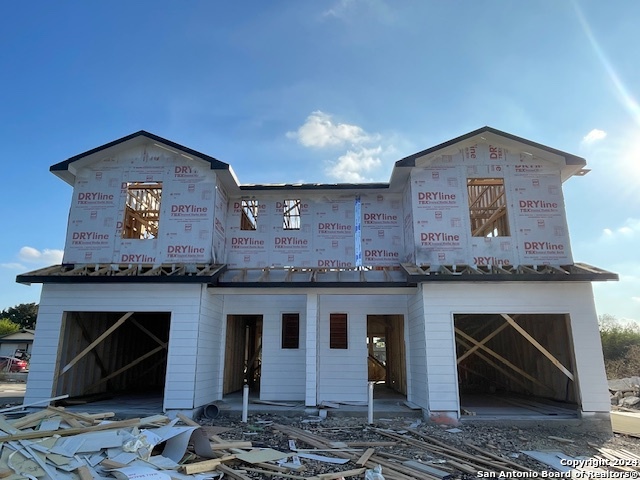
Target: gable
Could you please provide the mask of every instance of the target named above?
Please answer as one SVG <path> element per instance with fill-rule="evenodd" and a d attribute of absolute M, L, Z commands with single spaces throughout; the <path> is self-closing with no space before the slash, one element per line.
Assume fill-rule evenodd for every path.
<path fill-rule="evenodd" d="M 586 160 L 580 157 L 488 127 L 484 127 L 404 158 L 395 163 L 395 167 L 404 167 L 427 166 L 434 163 L 450 163 L 463 162 L 469 165 L 476 164 L 498 164 L 504 161 L 514 164 L 520 163 L 537 164 L 558 169 L 563 181 L 574 175 L 581 175 L 585 173 Z"/>
<path fill-rule="evenodd" d="M 182 157 L 188 160 L 194 160 L 207 165 L 209 169 L 222 170 L 230 170 L 229 165 L 212 157 L 158 136 L 142 130 L 74 156 L 50 167 L 50 171 L 68 183 L 74 186 L 78 170 L 98 162 L 120 156 L 129 150 L 139 148 L 161 148 L 167 153 Z"/>

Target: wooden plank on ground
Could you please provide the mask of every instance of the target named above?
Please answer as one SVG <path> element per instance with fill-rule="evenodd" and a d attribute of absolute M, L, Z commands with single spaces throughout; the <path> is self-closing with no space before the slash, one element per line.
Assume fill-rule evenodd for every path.
<path fill-rule="evenodd" d="M 40 438 L 57 435 L 58 436 L 70 436 L 82 433 L 92 432 L 113 429 L 133 427 L 141 425 L 140 419 L 135 418 L 121 421 L 116 421 L 106 424 L 98 425 L 87 427 L 66 429 L 51 431 L 43 431 L 21 432 L 1 437 L 3 442 Z"/>
<path fill-rule="evenodd" d="M 189 475 L 197 473 L 207 472 L 215 470 L 222 462 L 231 460 L 235 459 L 235 455 L 230 455 L 220 458 L 214 459 L 198 462 L 188 464 L 181 466 L 181 471 L 186 474 Z"/>
<path fill-rule="evenodd" d="M 216 470 L 221 472 L 230 478 L 234 480 L 254 480 L 249 477 L 245 475 L 240 471 L 231 468 L 221 464 L 217 468 Z"/>
<path fill-rule="evenodd" d="M 638 437 L 640 437 L 640 414 L 625 412 L 612 412 L 610 413 L 613 432 Z"/>
<path fill-rule="evenodd" d="M 317 478 L 324 480 L 330 480 L 339 479 L 344 477 L 357 476 L 361 475 L 365 472 L 366 468 L 360 468 L 358 469 L 354 469 L 345 471 L 329 473 L 321 474 L 317 475 Z"/>
<path fill-rule="evenodd" d="M 365 465 L 371 456 L 375 453 L 375 449 L 373 448 L 368 448 L 356 462 L 357 465 L 361 465 L 361 466 Z"/>

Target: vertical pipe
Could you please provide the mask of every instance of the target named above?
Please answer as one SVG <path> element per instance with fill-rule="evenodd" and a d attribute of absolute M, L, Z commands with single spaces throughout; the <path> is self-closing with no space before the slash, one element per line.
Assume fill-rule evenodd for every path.
<path fill-rule="evenodd" d="M 247 423 L 248 419 L 248 406 L 249 392 L 249 388 L 248 384 L 244 384 L 243 391 L 243 395 L 242 416 L 242 421 L 243 423 Z"/>
<path fill-rule="evenodd" d="M 372 381 L 368 382 L 368 422 L 369 424 L 373 424 L 373 395 L 374 383 L 375 382 Z"/>

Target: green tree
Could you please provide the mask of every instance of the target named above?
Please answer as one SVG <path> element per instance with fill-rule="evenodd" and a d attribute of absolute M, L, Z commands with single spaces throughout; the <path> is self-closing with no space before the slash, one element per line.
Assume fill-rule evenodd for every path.
<path fill-rule="evenodd" d="M 31 329 L 35 328 L 38 310 L 38 305 L 35 303 L 29 303 L 27 304 L 20 304 L 9 308 L 0 312 L 0 318 L 6 318 L 10 320 L 21 328 Z"/>
<path fill-rule="evenodd" d="M 599 317 L 599 326 L 605 364 L 608 378 L 621 378 L 640 375 L 640 326 L 636 323 L 621 324 L 613 315 L 605 314 Z"/>
<path fill-rule="evenodd" d="M 16 332 L 20 329 L 19 325 L 18 325 L 9 319 L 7 318 L 0 318 L 0 336 L 3 336 L 12 333 Z"/>

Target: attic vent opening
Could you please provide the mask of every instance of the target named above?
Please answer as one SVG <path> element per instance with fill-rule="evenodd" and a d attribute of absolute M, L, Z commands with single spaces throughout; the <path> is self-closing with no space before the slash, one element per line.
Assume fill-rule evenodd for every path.
<path fill-rule="evenodd" d="M 504 237 L 510 235 L 507 213 L 507 206 L 504 183 L 504 179 L 500 178 L 468 178 L 467 185 L 471 231 L 473 237 Z"/>
<path fill-rule="evenodd" d="M 300 230 L 301 210 L 301 199 L 285 199 L 283 203 L 283 230 Z"/>
<path fill-rule="evenodd" d="M 129 239 L 153 239 L 158 237 L 160 211 L 160 207 L 162 194 L 162 182 L 131 182 L 127 184 L 127 191 L 125 211 L 122 232 L 122 238 Z"/>
<path fill-rule="evenodd" d="M 259 207 L 259 204 L 257 200 L 242 200 L 241 226 L 240 224 L 241 230 L 257 230 L 257 223 Z"/>

